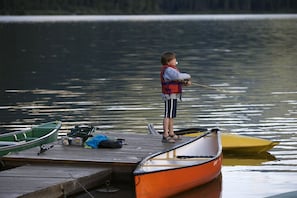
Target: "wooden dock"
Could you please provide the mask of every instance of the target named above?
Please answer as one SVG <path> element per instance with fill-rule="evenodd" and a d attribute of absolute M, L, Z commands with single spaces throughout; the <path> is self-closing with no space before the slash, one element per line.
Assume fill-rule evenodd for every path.
<path fill-rule="evenodd" d="M 101 184 L 110 177 L 111 169 L 107 168 L 89 167 L 81 167 L 57 165 L 56 166 L 50 165 L 42 165 L 44 166 L 36 165 L 26 165 L 16 168 L 7 170 L 0 172 L 0 197 L 4 197 L 8 198 L 13 197 L 22 197 L 26 198 L 45 197 L 63 197 L 75 194 L 84 190 L 83 188 L 89 189 Z"/>
<path fill-rule="evenodd" d="M 69 182 L 68 167 L 71 171 L 73 167 L 77 168 L 74 172 L 82 172 L 82 178 L 77 176 L 73 173 L 73 178 L 81 179 L 84 177 L 91 177 L 97 174 L 103 175 L 97 181 L 93 180 L 92 185 L 87 183 L 83 184 L 88 188 L 100 185 L 107 180 L 105 176 L 109 171 L 110 179 L 113 181 L 128 183 L 134 183 L 133 172 L 139 162 L 144 158 L 154 153 L 167 149 L 180 143 L 190 139 L 185 137 L 182 141 L 179 141 L 174 144 L 165 144 L 161 142 L 161 136 L 141 134 L 123 133 L 105 133 L 105 135 L 111 138 L 120 138 L 125 139 L 125 143 L 122 148 L 116 149 L 105 149 L 101 148 L 97 149 L 89 149 L 78 146 L 68 146 L 62 145 L 61 141 L 55 142 L 54 147 L 39 155 L 37 154 L 41 148 L 37 147 L 17 153 L 12 153 L 2 157 L 1 161 L 8 167 L 20 167 L 18 168 L 12 169 L 8 172 L 4 171 L 5 176 L 11 174 L 10 180 L 17 179 L 12 175 L 16 175 L 25 167 L 38 167 L 36 170 L 44 168 L 48 174 L 45 178 L 41 178 L 41 180 L 51 180 L 48 176 L 52 175 L 54 181 L 56 174 L 62 172 L 57 169 L 65 170 L 65 174 L 61 174 L 62 183 Z M 35 168 L 27 171 L 30 176 L 24 176 L 32 179 L 38 182 L 41 171 L 34 171 Z M 49 182 L 46 188 L 61 192 L 62 191 L 51 187 L 57 185 Z M 11 192 L 16 191 L 19 187 L 19 185 L 11 185 L 10 188 Z M 80 188 L 74 190 L 70 188 L 71 193 L 75 193 L 84 189 Z M 6 178 L 0 174 L 0 180 L 2 184 Z M 0 188 L 0 198 L 4 190 L 5 189 Z M 89 168 L 91 172 L 86 172 Z M 38 177 L 34 177 L 34 175 L 39 175 Z"/>

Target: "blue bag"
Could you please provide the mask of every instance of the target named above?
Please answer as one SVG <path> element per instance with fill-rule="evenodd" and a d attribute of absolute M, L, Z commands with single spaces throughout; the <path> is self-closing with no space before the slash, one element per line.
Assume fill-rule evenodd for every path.
<path fill-rule="evenodd" d="M 98 145 L 103 141 L 108 140 L 107 136 L 103 135 L 97 135 L 93 137 L 88 139 L 86 142 L 86 144 L 92 148 L 98 148 Z"/>

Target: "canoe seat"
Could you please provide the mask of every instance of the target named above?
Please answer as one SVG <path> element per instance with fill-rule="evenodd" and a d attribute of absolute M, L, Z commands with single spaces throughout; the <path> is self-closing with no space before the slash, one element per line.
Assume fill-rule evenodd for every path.
<path fill-rule="evenodd" d="M 203 159 L 207 158 L 206 159 L 210 158 L 214 158 L 214 156 L 176 156 L 176 158 L 181 159 L 191 159 L 196 158 Z"/>
<path fill-rule="evenodd" d="M 29 141 L 31 141 L 39 138 L 33 137 L 28 137 L 24 140 Z"/>
<path fill-rule="evenodd" d="M 212 156 L 177 156 L 174 158 L 158 158 L 150 159 L 147 164 L 142 164 L 143 167 L 147 167 L 159 169 L 165 169 L 165 167 L 179 167 L 190 166 L 199 163 L 203 163 L 208 161 L 214 157 Z"/>
<path fill-rule="evenodd" d="M 26 142 L 31 141 L 36 139 L 38 138 L 35 138 L 31 137 L 33 138 L 29 137 L 27 138 L 17 139 L 16 142 Z"/>
<path fill-rule="evenodd" d="M 14 135 L 14 140 L 17 142 L 25 141 L 29 141 L 37 139 L 36 137 L 28 137 L 26 133 L 21 134 L 24 136 L 20 137 L 16 136 L 18 135 Z"/>

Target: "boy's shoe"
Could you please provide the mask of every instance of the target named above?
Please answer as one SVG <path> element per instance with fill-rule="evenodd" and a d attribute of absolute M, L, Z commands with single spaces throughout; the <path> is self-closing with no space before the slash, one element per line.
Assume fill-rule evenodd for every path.
<path fill-rule="evenodd" d="M 165 143 L 175 143 L 175 140 L 171 137 L 170 136 L 164 137 L 163 135 L 162 142 Z"/>
<path fill-rule="evenodd" d="M 182 140 L 181 136 L 179 135 L 173 134 L 175 135 L 170 135 L 170 137 L 174 140 Z"/>

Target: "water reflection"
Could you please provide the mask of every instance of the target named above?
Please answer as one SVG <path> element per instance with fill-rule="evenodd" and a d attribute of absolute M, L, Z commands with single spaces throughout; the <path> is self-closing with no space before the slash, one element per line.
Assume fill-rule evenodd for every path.
<path fill-rule="evenodd" d="M 220 174 L 217 178 L 206 184 L 192 189 L 177 195 L 171 197 L 174 198 L 195 198 L 199 197 L 204 198 L 218 198 L 222 197 L 222 174 Z"/>
<path fill-rule="evenodd" d="M 268 152 L 262 152 L 264 153 L 248 154 L 226 154 L 224 153 L 223 161 L 223 165 L 226 166 L 257 166 L 262 165 L 266 162 L 273 161 L 277 160 L 276 157 Z"/>

